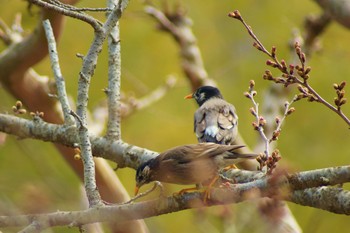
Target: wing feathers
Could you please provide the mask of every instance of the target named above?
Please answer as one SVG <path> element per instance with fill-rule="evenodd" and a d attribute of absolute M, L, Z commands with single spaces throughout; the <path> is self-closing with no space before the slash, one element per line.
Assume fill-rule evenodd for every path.
<path fill-rule="evenodd" d="M 232 143 L 235 139 L 237 134 L 237 130 L 238 118 L 232 105 L 221 99 L 214 98 L 207 101 L 195 112 L 194 130 L 196 134 L 197 138 L 199 142 L 211 142 L 219 144 L 228 144 Z"/>

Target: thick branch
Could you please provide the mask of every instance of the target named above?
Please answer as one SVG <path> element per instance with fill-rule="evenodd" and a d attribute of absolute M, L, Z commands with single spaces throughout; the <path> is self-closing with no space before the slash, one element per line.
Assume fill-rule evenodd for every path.
<path fill-rule="evenodd" d="M 345 0 L 340 1 L 328 0 L 315 0 L 316 3 L 323 8 L 323 9 L 331 18 L 335 20 L 342 25 L 347 28 L 350 28 L 350 2 Z"/>
<path fill-rule="evenodd" d="M 32 120 L 21 119 L 15 116 L 0 114 L 0 131 L 6 133 L 11 134 L 23 139 L 30 138 L 58 143 L 71 147 L 74 147 L 78 139 L 77 130 L 74 126 L 69 127 L 62 125 L 57 125 L 44 122 L 37 117 Z M 157 156 L 157 152 L 152 151 L 125 143 L 120 140 L 111 142 L 102 137 L 90 136 L 93 152 L 95 156 L 104 158 L 118 163 L 118 167 L 128 167 L 136 169 L 139 165 L 153 157 Z M 319 186 L 340 184 L 345 183 L 350 181 L 350 166 L 342 166 L 338 167 L 319 169 L 311 171 L 301 172 L 286 176 L 293 190 L 296 190 Z M 248 182 L 264 178 L 266 176 L 263 172 L 253 171 L 237 170 L 233 169 L 225 172 L 223 172 L 223 176 L 234 180 L 239 183 Z"/>
<path fill-rule="evenodd" d="M 106 137 L 113 140 L 117 140 L 121 139 L 121 105 L 120 101 L 121 97 L 120 95 L 121 87 L 121 52 L 119 22 L 113 28 L 108 38 L 108 74 L 108 87 L 106 91 L 108 103 L 108 117 L 107 130 Z M 111 0 L 109 6 L 113 4 Z"/>
<path fill-rule="evenodd" d="M 303 205 L 325 210 L 335 213 L 340 214 L 350 215 L 350 191 L 344 190 L 341 188 L 323 187 L 318 188 L 313 188 L 302 190 L 298 190 L 291 193 L 288 200 L 297 204 Z"/>
<path fill-rule="evenodd" d="M 89 201 L 90 206 L 96 205 L 101 203 L 99 192 L 97 190 L 95 175 L 95 166 L 92 158 L 91 145 L 89 138 L 89 133 L 87 127 L 87 114 L 88 94 L 91 78 L 94 73 L 94 69 L 96 68 L 98 55 L 102 49 L 102 46 L 104 41 L 116 24 L 122 15 L 121 1 L 110 14 L 106 22 L 103 27 L 103 30 L 95 30 L 95 34 L 93 42 L 88 52 L 87 56 L 83 59 L 83 63 L 78 82 L 77 110 L 77 114 L 81 120 L 81 124 L 79 128 L 79 141 L 84 167 L 84 175 L 85 187 Z"/>
<path fill-rule="evenodd" d="M 162 12 L 154 7 L 148 5 L 145 9 L 146 13 L 150 15 L 160 24 L 162 29 L 168 32 L 172 35 L 180 47 L 181 63 L 182 68 L 184 72 L 188 78 L 191 84 L 192 89 L 194 90 L 201 86 L 206 85 L 216 86 L 215 81 L 209 78 L 204 66 L 200 50 L 197 44 L 196 39 L 193 33 L 191 28 L 192 24 L 190 19 L 186 17 L 183 13 L 178 10 L 172 14 L 167 15 Z"/>
<path fill-rule="evenodd" d="M 35 116 L 34 120 L 28 120 L 9 115 L 0 114 L 0 131 L 10 134 L 12 134 L 20 138 L 31 138 L 58 143 L 70 147 L 76 147 L 76 145 L 79 141 L 77 133 L 77 128 L 74 126 L 57 125 L 44 122 L 39 118 Z M 128 144 L 120 140 L 112 142 L 102 137 L 97 137 L 90 134 L 90 138 L 92 146 L 92 151 L 95 156 L 104 158 L 116 162 L 119 167 L 130 167 L 136 169 L 138 165 L 157 155 L 158 153 L 142 148 Z"/>
<path fill-rule="evenodd" d="M 199 208 L 203 207 L 203 193 L 199 192 L 193 192 L 180 195 L 171 196 L 164 198 L 161 197 L 154 200 L 137 203 L 108 206 L 102 206 L 81 211 L 63 212 L 44 214 L 13 216 L 0 216 L 0 227 L 20 226 L 32 224 L 33 219 L 43 225 L 56 226 L 60 225 L 79 226 L 86 224 L 95 222 L 116 221 L 120 222 L 150 217 L 193 208 Z M 350 215 L 350 192 L 339 188 L 325 187 L 312 188 L 290 192 L 288 196 L 276 196 L 280 189 L 287 185 L 285 183 L 275 184 L 266 179 L 258 180 L 243 184 L 237 184 L 232 188 L 214 188 L 211 193 L 210 205 L 217 205 L 242 202 L 248 200 L 244 197 L 276 197 L 280 200 L 286 200 L 322 209 L 336 213 Z"/>

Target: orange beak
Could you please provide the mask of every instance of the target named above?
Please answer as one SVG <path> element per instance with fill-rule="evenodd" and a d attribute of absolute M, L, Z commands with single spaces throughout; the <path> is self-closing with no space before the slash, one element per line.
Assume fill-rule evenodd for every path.
<path fill-rule="evenodd" d="M 138 194 L 139 188 L 137 185 L 135 188 L 134 195 L 136 196 Z"/>
<path fill-rule="evenodd" d="M 189 99 L 193 98 L 193 94 L 192 93 L 190 94 L 185 96 L 184 99 Z"/>

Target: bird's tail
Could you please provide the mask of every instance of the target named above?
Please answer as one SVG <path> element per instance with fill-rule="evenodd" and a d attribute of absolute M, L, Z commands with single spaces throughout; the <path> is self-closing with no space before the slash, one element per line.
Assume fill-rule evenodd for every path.
<path fill-rule="evenodd" d="M 227 151 L 229 152 L 227 156 L 228 159 L 233 158 L 238 158 L 253 159 L 258 157 L 259 155 L 260 154 L 250 153 L 238 153 L 236 150 L 240 148 L 245 147 L 244 145 L 230 145 L 231 148 Z"/>

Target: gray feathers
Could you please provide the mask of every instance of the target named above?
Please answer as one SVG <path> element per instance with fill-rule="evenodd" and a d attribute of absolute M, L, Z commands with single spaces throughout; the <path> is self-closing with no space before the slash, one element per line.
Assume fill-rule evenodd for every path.
<path fill-rule="evenodd" d="M 201 105 L 195 113 L 194 118 L 194 130 L 196 134 L 197 138 L 199 142 L 211 142 L 219 144 L 232 144 L 236 137 L 238 132 L 238 117 L 235 111 L 235 107 L 224 100 L 219 98 L 211 98 Z"/>

